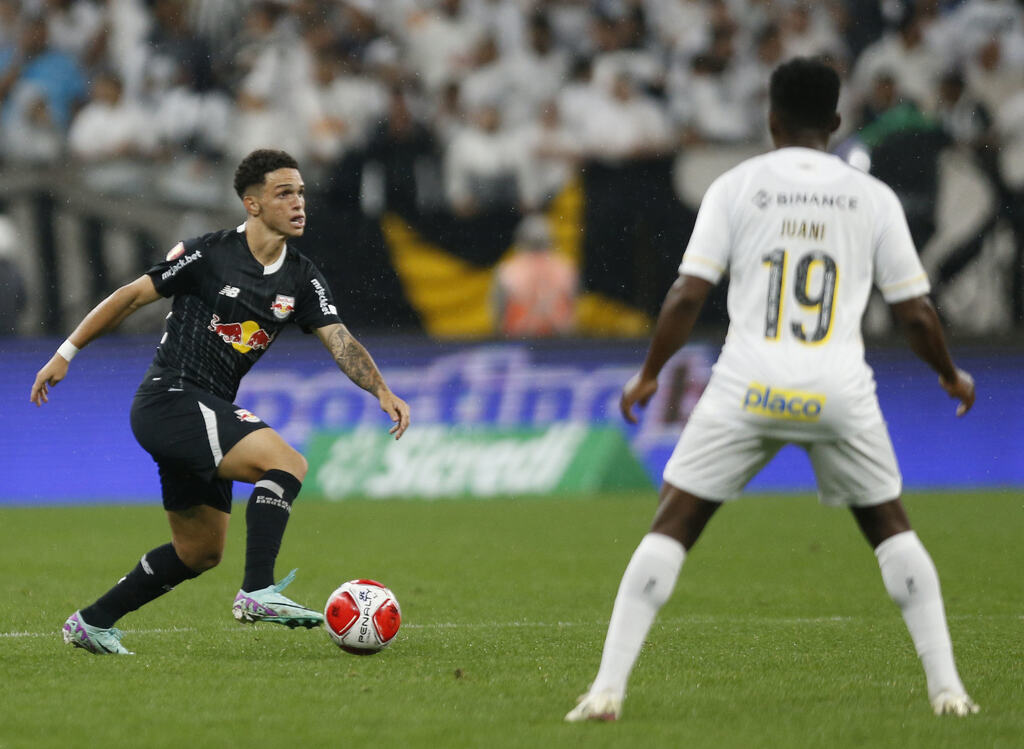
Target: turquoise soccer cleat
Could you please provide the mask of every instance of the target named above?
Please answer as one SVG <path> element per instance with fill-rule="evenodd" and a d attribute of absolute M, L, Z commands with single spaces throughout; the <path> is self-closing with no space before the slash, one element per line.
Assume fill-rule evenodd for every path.
<path fill-rule="evenodd" d="M 269 622 L 283 624 L 292 628 L 299 627 L 312 628 L 323 624 L 323 614 L 301 605 L 280 593 L 293 581 L 297 570 L 292 570 L 282 581 L 266 588 L 249 592 L 240 590 L 233 603 L 232 612 L 235 619 L 242 623 Z"/>
<path fill-rule="evenodd" d="M 80 612 L 76 611 L 65 622 L 62 629 L 63 640 L 67 644 L 84 649 L 93 654 L 102 655 L 114 654 L 121 655 L 131 655 L 135 653 L 128 650 L 121 644 L 120 640 L 123 635 L 122 631 L 116 628 L 100 628 L 87 624 L 82 618 Z"/>

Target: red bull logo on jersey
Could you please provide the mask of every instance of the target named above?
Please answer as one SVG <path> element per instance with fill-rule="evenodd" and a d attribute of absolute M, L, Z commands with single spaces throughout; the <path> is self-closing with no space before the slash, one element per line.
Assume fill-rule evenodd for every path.
<path fill-rule="evenodd" d="M 295 297 L 278 294 L 275 300 L 271 305 L 271 310 L 276 319 L 284 320 L 295 310 Z"/>
<path fill-rule="evenodd" d="M 214 314 L 207 329 L 219 335 L 226 342 L 231 344 L 233 348 L 242 353 L 246 353 L 252 350 L 266 350 L 274 338 L 274 334 L 269 333 L 261 328 L 258 323 L 252 321 L 221 323 L 218 315 Z"/>
<path fill-rule="evenodd" d="M 824 395 L 794 390 L 788 390 L 751 382 L 744 396 L 743 409 L 770 418 L 806 422 L 815 422 L 819 420 L 826 399 Z"/>

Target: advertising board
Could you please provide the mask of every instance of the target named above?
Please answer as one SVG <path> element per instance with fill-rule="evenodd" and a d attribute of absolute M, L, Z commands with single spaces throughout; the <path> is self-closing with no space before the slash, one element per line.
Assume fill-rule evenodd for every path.
<path fill-rule="evenodd" d="M 393 389 L 410 403 L 413 419 L 405 455 L 429 453 L 429 440 L 453 429 L 538 434 L 558 425 L 564 440 L 578 427 L 619 429 L 655 484 L 687 417 L 708 379 L 717 349 L 704 343 L 684 348 L 664 370 L 660 389 L 636 428 L 625 424 L 618 412 L 618 391 L 643 360 L 644 342 L 449 343 L 385 338 L 365 341 Z M 151 502 L 159 497 L 158 477 L 151 459 L 134 441 L 127 421 L 132 395 L 153 353 L 154 340 L 110 337 L 87 348 L 75 360 L 68 379 L 52 390 L 49 403 L 38 409 L 27 401 L 34 374 L 54 351 L 57 340 L 0 340 L 2 423 L 0 446 L 5 479 L 0 488 L 0 503 Z M 1024 355 L 984 351 L 960 356 L 960 363 L 977 376 L 979 400 L 966 419 L 954 418 L 954 405 L 936 385 L 934 374 L 904 350 L 870 353 L 880 397 L 908 488 L 1024 486 Z M 245 379 L 237 403 L 259 415 L 299 449 L 310 451 L 316 433 L 359 434 L 350 445 L 372 452 L 393 450 L 394 442 L 381 439 L 391 424 L 373 399 L 341 375 L 314 337 L 284 335 Z M 750 485 L 752 490 L 806 490 L 814 486 L 806 455 L 790 446 Z M 410 468 L 406 486 L 419 480 Z M 440 496 L 444 492 L 423 490 L 419 495 Z"/>

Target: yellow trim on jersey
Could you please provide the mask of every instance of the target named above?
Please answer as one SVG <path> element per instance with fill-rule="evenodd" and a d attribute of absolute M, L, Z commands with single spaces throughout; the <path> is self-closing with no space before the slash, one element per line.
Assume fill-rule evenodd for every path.
<path fill-rule="evenodd" d="M 908 286 L 920 282 L 921 280 L 928 281 L 927 273 L 923 273 L 911 279 L 882 287 L 882 291 L 886 292 Z"/>
<path fill-rule="evenodd" d="M 691 255 L 684 252 L 683 263 L 684 266 L 689 260 L 699 264 L 703 264 L 719 273 L 724 274 L 726 269 L 715 262 L 698 255 Z"/>

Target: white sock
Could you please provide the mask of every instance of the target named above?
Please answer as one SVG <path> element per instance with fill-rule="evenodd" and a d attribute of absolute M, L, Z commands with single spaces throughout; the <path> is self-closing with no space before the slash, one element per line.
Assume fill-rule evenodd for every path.
<path fill-rule="evenodd" d="M 624 696 L 627 681 L 648 632 L 658 611 L 670 596 L 685 557 L 685 551 L 681 543 L 665 535 L 649 532 L 639 544 L 624 573 L 615 601 L 604 646 L 599 672 L 590 689 L 592 693 L 608 690 L 620 698 Z"/>
<path fill-rule="evenodd" d="M 878 545 L 875 550 L 885 586 L 890 596 L 900 608 L 926 674 L 929 697 L 933 698 L 942 691 L 966 693 L 954 663 L 951 641 L 947 626 L 937 572 L 929 555 L 914 531 L 907 531 L 890 537 Z"/>

